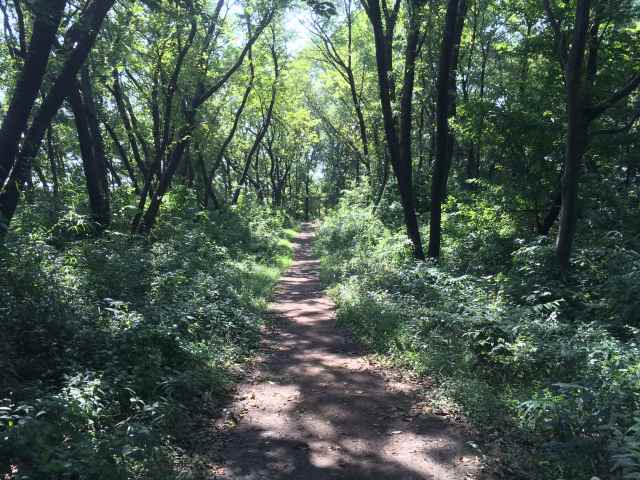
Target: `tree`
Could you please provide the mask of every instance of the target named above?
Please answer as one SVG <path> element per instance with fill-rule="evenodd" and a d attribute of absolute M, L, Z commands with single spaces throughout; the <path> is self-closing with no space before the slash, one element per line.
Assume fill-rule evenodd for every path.
<path fill-rule="evenodd" d="M 373 29 L 378 79 L 378 86 L 387 146 L 397 183 L 403 209 L 404 220 L 408 236 L 412 243 L 414 258 L 424 260 L 424 255 L 415 206 L 415 198 L 412 181 L 412 153 L 411 149 L 412 115 L 412 103 L 416 60 L 420 38 L 420 24 L 419 20 L 421 3 L 415 0 L 409 0 L 406 5 L 407 26 L 404 59 L 404 73 L 400 98 L 397 98 L 394 80 L 393 60 L 394 36 L 401 5 L 400 0 L 396 0 L 390 9 L 385 0 L 363 0 L 363 5 Z M 399 101 L 399 115 L 394 114 L 392 103 Z"/>
<path fill-rule="evenodd" d="M 273 81 L 271 85 L 270 98 L 269 103 L 262 115 L 262 121 L 257 131 L 253 142 L 245 158 L 244 166 L 236 188 L 231 200 L 231 204 L 235 205 L 238 201 L 242 188 L 246 181 L 252 161 L 258 155 L 258 151 L 265 136 L 271 124 L 278 91 L 278 85 L 280 78 L 281 68 L 278 58 L 278 51 L 276 43 L 276 36 L 275 29 L 272 25 L 271 32 L 271 43 L 269 48 L 273 65 Z"/>
<path fill-rule="evenodd" d="M 617 103 L 625 99 L 640 86 L 640 72 L 635 72 L 625 84 L 603 100 L 597 101 L 595 96 L 600 64 L 599 56 L 604 36 L 600 26 L 607 20 L 605 16 L 609 9 L 605 8 L 596 0 L 577 0 L 573 27 L 570 33 L 564 32 L 550 0 L 543 0 L 546 15 L 553 32 L 558 59 L 563 71 L 566 94 L 565 100 L 567 123 L 565 160 L 562 178 L 560 216 L 559 228 L 556 243 L 556 253 L 560 269 L 565 273 L 569 270 L 571 254 L 576 230 L 578 211 L 578 188 L 583 159 L 589 144 L 589 130 L 592 123 Z M 569 37 L 571 38 L 570 46 L 566 45 Z M 615 23 L 616 18 L 607 19 Z"/>
<path fill-rule="evenodd" d="M 360 164 L 364 165 L 369 175 L 371 168 L 369 154 L 369 145 L 366 122 L 364 118 L 362 100 L 357 88 L 353 65 L 353 32 L 354 14 L 351 0 L 344 0 L 343 7 L 346 26 L 346 52 L 343 57 L 333 37 L 337 34 L 327 31 L 327 19 L 323 16 L 314 20 L 312 32 L 320 41 L 316 46 L 325 60 L 340 76 L 348 85 L 354 111 L 356 115 L 360 137 L 361 150 L 354 149 L 359 157 L 356 170 L 356 182 L 360 181 Z"/>
<path fill-rule="evenodd" d="M 449 118 L 455 114 L 455 106 L 457 90 L 456 76 L 461 37 L 467 8 L 467 0 L 448 0 L 440 51 L 437 85 L 436 128 L 436 157 L 434 165 L 431 192 L 430 221 L 430 233 L 428 255 L 432 258 L 439 258 L 441 248 L 441 228 L 442 204 L 445 197 L 454 144 L 454 137 L 449 124 Z"/>
<path fill-rule="evenodd" d="M 196 19 L 192 18 L 190 32 L 178 55 L 165 97 L 165 122 L 161 141 L 143 189 L 139 204 L 139 212 L 132 224 L 132 230 L 141 233 L 148 233 L 155 223 L 163 197 L 168 190 L 175 174 L 189 146 L 196 127 L 196 120 L 199 108 L 225 85 L 234 73 L 239 69 L 252 46 L 276 14 L 275 7 L 271 6 L 263 15 L 254 31 L 250 29 L 248 38 L 240 53 L 230 67 L 212 82 L 207 79 L 209 66 L 205 61 L 196 72 L 197 79 L 194 90 L 183 94 L 182 100 L 184 123 L 176 133 L 177 142 L 167 154 L 166 162 L 162 162 L 170 140 L 174 133 L 170 127 L 170 121 L 173 105 L 173 99 L 184 60 L 194 41 L 197 30 Z M 218 19 L 224 0 L 219 0 L 213 15 L 209 18 L 202 45 L 201 55 L 210 56 L 209 48 L 214 37 L 220 29 Z M 147 198 L 151 198 L 149 204 L 143 214 Z M 155 176 L 157 181 L 152 192 L 152 183 Z"/>
<path fill-rule="evenodd" d="M 88 67 L 82 69 L 81 79 L 77 80 L 69 96 L 69 101 L 74 116 L 80 147 L 89 200 L 89 205 L 93 220 L 102 227 L 107 227 L 111 220 L 111 212 L 106 160 L 103 140 L 98 120 L 94 97 L 89 76 Z"/>
<path fill-rule="evenodd" d="M 29 42 L 26 58 L 20 73 L 4 119 L 0 131 L 0 188 L 3 187 L 13 168 L 21 136 L 26 128 L 30 114 L 42 84 L 51 51 L 56 39 L 56 35 L 67 0 L 41 0 L 32 4 L 34 18 L 31 38 Z"/>
<path fill-rule="evenodd" d="M 41 144 L 49 125 L 65 99 L 70 94 L 74 84 L 74 79 L 92 49 L 105 17 L 116 0 L 93 0 L 81 14 L 77 22 L 70 27 L 65 34 L 64 41 L 64 48 L 65 60 L 60 70 L 55 77 L 43 101 L 28 130 L 9 180 L 0 194 L 0 212 L 7 228 L 15 212 L 19 199 L 19 192 L 28 180 L 32 165 L 40 148 Z"/>

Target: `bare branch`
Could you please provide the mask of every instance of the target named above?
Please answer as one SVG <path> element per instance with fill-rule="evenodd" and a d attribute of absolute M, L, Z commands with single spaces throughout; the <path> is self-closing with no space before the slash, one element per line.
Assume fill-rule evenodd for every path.
<path fill-rule="evenodd" d="M 640 73 L 636 73 L 627 83 L 627 84 L 615 92 L 607 99 L 587 109 L 587 113 L 592 120 L 596 118 L 614 105 L 628 96 L 640 86 Z"/>

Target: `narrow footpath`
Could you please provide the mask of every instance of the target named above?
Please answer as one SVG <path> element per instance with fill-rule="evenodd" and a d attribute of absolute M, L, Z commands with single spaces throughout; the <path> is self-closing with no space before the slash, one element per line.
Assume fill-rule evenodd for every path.
<path fill-rule="evenodd" d="M 336 327 L 333 302 L 323 293 L 319 278 L 319 263 L 312 254 L 313 227 L 306 225 L 296 240 L 295 262 L 281 280 L 270 310 L 275 323 L 266 334 L 257 366 L 240 387 L 227 415 L 232 425 L 226 432 L 221 452 L 224 463 L 216 478 L 239 480 L 407 479 L 463 480 L 476 477 L 477 461 L 465 449 L 464 431 L 446 418 L 428 413 L 416 392 L 418 386 L 395 372 L 377 367 L 346 332 Z"/>

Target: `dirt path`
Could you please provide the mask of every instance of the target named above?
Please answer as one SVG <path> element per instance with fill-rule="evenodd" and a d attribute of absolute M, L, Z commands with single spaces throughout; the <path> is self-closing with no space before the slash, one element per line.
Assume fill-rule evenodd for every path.
<path fill-rule="evenodd" d="M 289 271 L 282 277 L 272 309 L 275 324 L 265 338 L 258 367 L 239 389 L 227 419 L 233 427 L 228 430 L 220 455 L 226 460 L 218 478 L 239 480 L 318 479 L 473 479 L 474 461 L 463 453 L 464 440 L 462 432 L 438 415 L 416 414 L 420 409 L 414 383 L 400 380 L 394 372 L 382 371 L 370 362 L 346 333 L 335 327 L 334 304 L 322 292 L 318 272 L 319 266 L 311 251 L 313 231 L 308 225 L 296 239 L 296 259 Z"/>

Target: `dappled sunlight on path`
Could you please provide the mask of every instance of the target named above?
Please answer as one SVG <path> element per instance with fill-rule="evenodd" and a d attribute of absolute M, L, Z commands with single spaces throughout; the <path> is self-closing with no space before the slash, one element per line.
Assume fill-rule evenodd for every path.
<path fill-rule="evenodd" d="M 274 316 L 274 327 L 265 336 L 259 368 L 241 385 L 231 408 L 234 428 L 228 429 L 222 452 L 225 464 L 219 473 L 226 479 L 408 479 L 457 479 L 472 478 L 476 462 L 464 452 L 464 437 L 461 431 L 439 416 L 414 413 L 417 400 L 415 385 L 397 378 L 392 372 L 384 372 L 371 363 L 349 335 L 335 326 L 334 305 L 323 293 L 319 279 L 319 265 L 310 251 L 314 232 L 308 224 L 297 238 L 296 261 L 282 278 L 270 311 Z"/>

